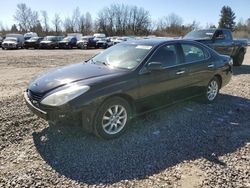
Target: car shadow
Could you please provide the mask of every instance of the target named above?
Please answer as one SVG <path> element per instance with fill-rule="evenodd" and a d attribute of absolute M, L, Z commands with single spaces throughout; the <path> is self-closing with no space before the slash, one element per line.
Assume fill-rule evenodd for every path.
<path fill-rule="evenodd" d="M 250 65 L 244 65 L 243 63 L 243 65 L 236 67 L 238 66 L 234 67 L 233 68 L 233 75 L 248 74 L 250 74 Z"/>
<path fill-rule="evenodd" d="M 60 174 L 77 181 L 91 185 L 100 183 L 105 184 L 114 183 L 123 180 L 138 179 L 142 179 L 162 171 L 184 161 L 204 158 L 217 164 L 227 166 L 226 162 L 219 160 L 218 156 L 233 152 L 250 141 L 249 113 L 250 115 L 250 100 L 234 96 L 220 94 L 216 103 L 207 105 L 197 103 L 192 101 L 172 106 L 163 110 L 152 113 L 136 119 L 131 123 L 131 127 L 124 135 L 117 139 L 113 140 L 101 140 L 91 135 L 85 134 L 79 126 L 65 126 L 60 125 L 50 126 L 40 132 L 34 132 L 33 137 L 34 143 L 41 157 L 54 169 Z"/>

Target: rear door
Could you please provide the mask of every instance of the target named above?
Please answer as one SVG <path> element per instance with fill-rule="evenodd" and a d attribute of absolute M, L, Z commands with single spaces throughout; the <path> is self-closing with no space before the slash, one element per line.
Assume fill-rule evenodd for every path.
<path fill-rule="evenodd" d="M 185 83 L 186 81 L 185 87 L 182 91 L 183 93 L 186 97 L 190 97 L 201 94 L 210 80 L 213 76 L 215 67 L 214 63 L 211 58 L 209 51 L 207 49 L 200 45 L 189 42 L 181 42 L 180 45 L 182 52 L 183 59 L 181 63 L 185 68 L 186 72 L 185 79 Z"/>

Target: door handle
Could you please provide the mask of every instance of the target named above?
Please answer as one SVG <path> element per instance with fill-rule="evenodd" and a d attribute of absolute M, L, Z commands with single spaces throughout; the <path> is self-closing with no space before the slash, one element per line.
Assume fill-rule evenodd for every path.
<path fill-rule="evenodd" d="M 184 69 L 183 71 L 180 71 L 176 72 L 176 75 L 180 75 L 184 73 L 185 73 Z"/>
<path fill-rule="evenodd" d="M 210 64 L 209 63 L 208 68 L 213 68 L 214 66 L 214 64 Z"/>

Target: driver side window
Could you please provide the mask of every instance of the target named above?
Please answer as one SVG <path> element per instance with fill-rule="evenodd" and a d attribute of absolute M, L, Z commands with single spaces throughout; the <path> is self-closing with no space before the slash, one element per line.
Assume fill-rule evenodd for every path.
<path fill-rule="evenodd" d="M 151 57 L 149 61 L 150 62 L 158 62 L 162 63 L 162 66 L 165 67 L 173 66 L 177 64 L 177 53 L 175 45 L 167 45 L 159 47 Z"/>

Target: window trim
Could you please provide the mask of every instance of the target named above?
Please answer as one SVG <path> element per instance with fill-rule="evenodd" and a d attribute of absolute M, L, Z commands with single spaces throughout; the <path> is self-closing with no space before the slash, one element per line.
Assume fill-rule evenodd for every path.
<path fill-rule="evenodd" d="M 150 60 L 152 57 L 157 51 L 158 50 L 162 47 L 165 46 L 169 45 L 173 45 L 175 46 L 177 63 L 178 64 L 164 67 L 163 68 L 164 71 L 165 69 L 181 65 L 180 54 L 178 47 L 178 43 L 176 42 L 168 42 L 170 43 L 165 43 L 161 45 L 158 46 L 150 56 L 146 62 L 143 67 L 147 67 L 147 66 L 150 62 Z"/>
<path fill-rule="evenodd" d="M 185 65 L 186 64 L 190 64 L 200 62 L 206 61 L 206 60 L 210 59 L 211 55 L 208 50 L 201 45 L 195 43 L 183 42 L 179 42 L 181 52 L 182 58 L 183 61 L 179 64 Z M 196 46 L 202 50 L 205 56 L 206 53 L 207 55 L 207 57 L 201 60 L 192 61 L 188 62 L 185 62 L 185 57 L 184 52 L 182 46 L 184 44 L 186 44 Z"/>

